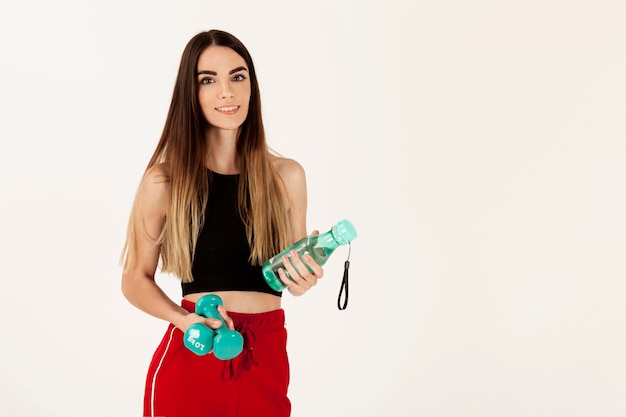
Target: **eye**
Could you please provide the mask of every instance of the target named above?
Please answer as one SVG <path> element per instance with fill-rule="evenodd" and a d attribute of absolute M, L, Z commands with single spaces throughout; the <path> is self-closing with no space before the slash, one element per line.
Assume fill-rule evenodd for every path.
<path fill-rule="evenodd" d="M 216 82 L 211 78 L 210 77 L 206 77 L 199 80 L 200 85 L 201 84 L 208 84 Z"/>
<path fill-rule="evenodd" d="M 246 79 L 245 75 L 241 74 L 236 74 L 232 79 L 233 81 L 240 82 L 245 80 Z"/>

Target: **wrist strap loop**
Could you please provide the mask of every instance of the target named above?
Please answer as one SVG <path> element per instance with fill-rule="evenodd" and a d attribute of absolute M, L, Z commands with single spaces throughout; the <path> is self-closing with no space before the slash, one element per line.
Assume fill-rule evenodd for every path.
<path fill-rule="evenodd" d="M 344 264 L 344 271 L 341 285 L 337 302 L 337 306 L 339 310 L 345 310 L 347 307 L 349 294 L 348 277 L 349 268 L 350 264 L 349 260 L 351 251 L 351 246 L 349 242 L 349 248 L 348 257 Z M 344 295 L 343 304 L 342 301 L 342 295 Z"/>

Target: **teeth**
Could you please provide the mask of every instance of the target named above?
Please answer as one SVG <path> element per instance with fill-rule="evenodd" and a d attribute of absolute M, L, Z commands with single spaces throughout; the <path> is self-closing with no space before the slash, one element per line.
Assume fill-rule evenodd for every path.
<path fill-rule="evenodd" d="M 237 106 L 227 106 L 225 107 L 220 107 L 216 109 L 219 111 L 227 112 L 236 110 L 239 107 Z"/>

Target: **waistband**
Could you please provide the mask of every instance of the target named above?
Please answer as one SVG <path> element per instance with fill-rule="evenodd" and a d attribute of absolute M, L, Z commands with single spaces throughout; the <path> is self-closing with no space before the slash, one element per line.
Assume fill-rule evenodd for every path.
<path fill-rule="evenodd" d="M 276 310 L 259 313 L 243 313 L 227 311 L 228 315 L 233 320 L 235 327 L 244 327 L 254 329 L 255 332 L 259 333 L 280 330 L 285 327 L 285 313 L 283 309 L 278 309 Z M 182 299 L 181 306 L 190 312 L 195 312 L 195 303 L 185 299 Z"/>

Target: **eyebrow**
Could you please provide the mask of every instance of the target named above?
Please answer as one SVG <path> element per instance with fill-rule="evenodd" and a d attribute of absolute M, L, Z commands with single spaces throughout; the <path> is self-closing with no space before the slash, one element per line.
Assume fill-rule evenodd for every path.
<path fill-rule="evenodd" d="M 247 68 L 243 67 L 245 66 L 240 66 L 229 71 L 229 75 L 231 75 L 237 72 L 242 71 L 247 71 Z M 197 75 L 201 75 L 205 74 L 210 75 L 217 76 L 217 72 L 208 70 L 198 71 Z"/>

